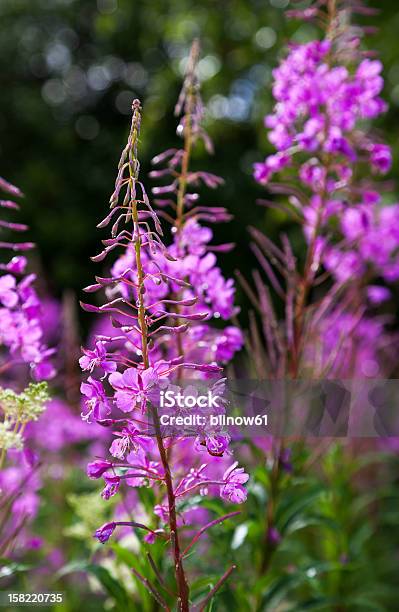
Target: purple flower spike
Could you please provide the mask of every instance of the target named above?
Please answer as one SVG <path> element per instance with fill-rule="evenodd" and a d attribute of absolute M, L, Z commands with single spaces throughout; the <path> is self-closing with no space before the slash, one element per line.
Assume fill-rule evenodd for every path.
<path fill-rule="evenodd" d="M 235 313 L 233 279 L 224 279 L 215 253 L 229 251 L 231 244 L 212 246 L 213 232 L 200 223 L 226 221 L 231 217 L 224 208 L 199 206 L 197 189 L 201 184 L 213 189 L 224 181 L 210 173 L 190 170 L 191 151 L 200 139 L 210 151 L 211 144 L 202 126 L 203 109 L 196 70 L 198 59 L 198 44 L 194 43 L 188 64 L 187 75 L 176 109 L 180 115 L 178 133 L 185 141 L 180 149 L 172 149 L 156 157 L 152 162 L 161 165 L 151 175 L 165 183 L 154 187 L 153 193 L 166 194 L 157 201 L 161 209 L 158 216 L 154 211 L 139 176 L 138 146 L 141 122 L 141 106 L 138 100 L 133 101 L 131 129 L 120 159 L 114 189 L 110 200 L 111 210 L 100 226 L 113 222 L 110 239 L 103 240 L 105 249 L 93 259 L 101 262 L 112 249 L 121 250 L 108 275 L 86 288 L 88 292 L 98 291 L 103 285 L 106 299 L 100 306 L 81 305 L 86 311 L 98 314 L 117 313 L 117 318 L 97 334 L 94 349 L 84 349 L 80 362 L 82 369 L 91 374 L 81 388 L 86 403 L 85 420 L 94 420 L 104 427 L 112 427 L 113 439 L 108 450 L 113 460 L 95 460 L 88 465 L 89 478 L 104 478 L 105 486 L 101 494 L 104 500 L 116 495 L 121 486 L 154 488 L 155 514 L 163 525 L 155 532 L 147 526 L 131 522 L 106 523 L 94 536 L 102 542 L 107 541 L 117 525 L 127 525 L 147 531 L 146 541 L 153 542 L 156 536 L 162 537 L 171 547 L 181 609 L 190 609 L 189 592 L 184 566 L 185 553 L 179 542 L 181 525 L 188 519 L 183 505 L 177 513 L 176 500 L 191 493 L 196 495 L 219 494 L 227 501 L 238 503 L 245 501 L 247 474 L 235 464 L 224 474 L 229 436 L 218 430 L 206 436 L 202 427 L 198 431 L 199 446 L 182 432 L 172 438 L 166 433 L 161 413 L 163 390 L 180 392 L 184 379 L 208 380 L 223 369 L 216 361 L 227 362 L 242 345 L 241 333 L 231 326 L 224 331 L 211 324 L 212 319 L 230 319 Z M 211 465 L 198 465 L 204 445 Z M 224 383 L 218 378 L 211 389 L 224 393 Z M 125 418 L 107 418 L 112 407 L 117 414 L 120 410 Z M 133 511 L 129 494 L 125 499 L 127 513 Z M 172 224 L 171 231 L 165 231 L 166 222 Z M 98 381 L 97 367 L 104 375 Z M 219 410 L 224 410 L 227 403 L 224 399 Z M 207 523 L 207 528 L 221 521 Z M 114 217 L 112 211 L 121 208 Z"/>
<path fill-rule="evenodd" d="M 271 114 L 264 121 L 274 152 L 254 167 L 255 180 L 276 196 L 283 196 L 283 203 L 276 198 L 262 202 L 270 208 L 278 208 L 302 226 L 305 242 L 301 256 L 307 262 L 304 269 L 299 265 L 287 236 L 281 236 L 282 249 L 256 230 L 250 231 L 255 241 L 253 249 L 268 282 L 256 271 L 254 278 L 256 289 L 250 297 L 261 312 L 263 342 L 249 342 L 257 353 L 253 361 L 272 378 L 297 377 L 308 373 L 317 378 L 381 378 L 391 359 L 394 341 L 383 319 L 378 317 L 376 310 L 391 297 L 389 285 L 399 279 L 399 204 L 385 204 L 376 177 L 388 173 L 392 164 L 392 154 L 389 145 L 377 141 L 369 123 L 388 109 L 381 95 L 384 85 L 381 62 L 366 56 L 362 47 L 362 28 L 349 19 L 342 23 L 341 18 L 346 7 L 344 2 L 328 3 L 324 0 L 294 14 L 304 19 L 316 17 L 318 22 L 326 21 L 321 40 L 290 44 L 286 55 L 273 72 L 272 91 L 275 103 Z M 270 293 L 270 287 L 283 300 L 285 317 L 281 322 L 277 318 Z M 278 459 L 284 471 L 293 469 L 286 449 Z M 298 295 L 297 286 L 306 287 L 306 299 Z M 356 2 L 353 11 L 363 13 L 362 2 Z M 314 300 L 316 286 L 320 301 Z M 258 325 L 254 318 L 254 337 Z M 252 290 L 247 284 L 248 296 Z"/>

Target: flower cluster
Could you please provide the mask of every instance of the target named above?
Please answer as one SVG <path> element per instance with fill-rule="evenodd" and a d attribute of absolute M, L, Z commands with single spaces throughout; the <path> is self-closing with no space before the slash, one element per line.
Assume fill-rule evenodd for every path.
<path fill-rule="evenodd" d="M 265 118 L 265 126 L 270 128 L 269 139 L 278 151 L 259 164 L 255 164 L 255 179 L 262 184 L 267 184 L 275 173 L 285 170 L 288 180 L 294 171 L 305 194 L 310 194 L 306 198 L 292 197 L 291 202 L 303 216 L 305 231 L 308 238 L 320 233 L 334 217 L 339 217 L 343 242 L 337 246 L 328 245 L 321 236 L 318 240 L 318 248 L 323 251 L 322 261 L 339 282 L 364 275 L 370 264 L 376 274 L 388 282 L 397 280 L 399 260 L 397 256 L 398 236 L 395 230 L 399 206 L 381 207 L 379 194 L 374 190 L 370 177 L 361 181 L 355 178 L 366 169 L 375 175 L 387 174 L 392 164 L 390 148 L 385 144 L 377 141 L 362 126 L 363 121 L 375 118 L 387 109 L 380 95 L 383 86 L 382 65 L 379 60 L 359 59 L 359 39 L 352 39 L 352 55 L 342 58 L 342 39 L 331 35 L 323 40 L 295 46 L 274 73 L 273 93 L 276 100 L 275 112 Z"/>
<path fill-rule="evenodd" d="M 363 59 L 352 71 L 336 57 L 333 40 L 328 38 L 294 47 L 279 67 L 273 71 L 274 80 L 273 93 L 276 103 L 274 113 L 265 117 L 265 126 L 270 129 L 268 137 L 277 151 L 263 162 L 255 165 L 255 178 L 265 185 L 275 173 L 294 164 L 295 159 L 305 154 L 307 159 L 299 165 L 298 174 L 301 183 L 317 195 L 324 192 L 328 194 L 338 189 L 346 189 L 350 184 L 353 172 L 349 164 L 357 161 L 370 165 L 374 173 L 386 173 L 391 167 L 391 156 L 389 147 L 373 140 L 359 128 L 362 120 L 375 118 L 386 110 L 386 105 L 379 95 L 383 87 L 382 64 L 377 60 Z M 353 41 L 354 48 L 361 41 Z M 325 161 L 328 157 L 329 163 L 327 169 Z"/>
<path fill-rule="evenodd" d="M 0 449 L 7 451 L 12 448 L 19 450 L 23 449 L 23 439 L 21 433 L 14 431 L 11 421 L 6 420 L 0 424 Z"/>
<path fill-rule="evenodd" d="M 30 383 L 23 393 L 17 393 L 10 389 L 2 389 L 0 386 L 0 405 L 7 421 L 13 425 L 14 431 L 17 425 L 25 425 L 31 421 L 36 421 L 45 409 L 45 405 L 49 398 L 47 390 L 47 383 L 42 382 L 40 383 Z"/>
<path fill-rule="evenodd" d="M 24 275 L 28 260 L 22 255 L 16 255 L 10 261 L 0 264 L 0 345 L 6 348 L 7 352 L 0 366 L 0 371 L 4 371 L 21 362 L 29 365 L 36 380 L 48 379 L 54 377 L 55 371 L 49 358 L 55 352 L 48 348 L 43 341 L 43 325 L 41 304 L 33 284 L 36 278 L 34 274 Z M 32 249 L 33 244 L 29 242 L 10 242 L 0 241 L 0 248 L 19 253 Z M 19 197 L 23 195 L 17 187 L 0 178 L 0 188 L 13 197 Z M 24 225 L 0 219 L 0 229 L 22 232 L 28 228 Z M 18 210 L 18 204 L 11 200 L 0 200 L 0 208 L 7 210 Z"/>
<path fill-rule="evenodd" d="M 340 222 L 340 227 L 344 240 L 344 244 L 327 247 L 324 258 L 324 265 L 339 281 L 344 282 L 352 278 L 369 276 L 371 271 L 373 275 L 382 278 L 387 284 L 399 280 L 399 256 L 398 252 L 399 242 L 398 224 L 399 220 L 399 204 L 387 206 L 378 206 L 377 200 L 374 204 L 366 203 L 360 203 L 355 207 L 347 208 L 343 210 Z M 372 304 L 381 303 L 390 297 L 390 292 L 386 287 L 370 285 L 368 289 L 368 298 Z"/>
<path fill-rule="evenodd" d="M 222 318 L 226 320 L 230 319 L 238 311 L 234 304 L 234 284 L 232 279 L 224 279 L 220 269 L 217 265 L 217 259 L 209 244 L 212 238 L 212 231 L 206 227 L 201 227 L 197 219 L 193 218 L 185 223 L 180 232 L 174 232 L 175 241 L 163 252 L 162 271 L 168 280 L 161 285 L 147 282 L 146 287 L 146 302 L 149 306 L 154 302 L 171 294 L 180 294 L 183 300 L 196 300 L 194 312 L 206 314 L 206 318 Z M 118 278 L 132 269 L 134 275 L 134 249 L 131 247 L 116 261 L 111 270 L 112 277 Z M 144 256 L 149 266 L 155 270 L 155 266 L 151 259 Z M 124 292 L 127 296 L 130 292 L 125 288 Z M 182 308 L 191 308 L 191 304 Z"/>
<path fill-rule="evenodd" d="M 340 374 L 362 373 L 361 356 L 367 348 L 362 340 L 362 334 L 378 338 L 373 355 L 364 360 L 375 365 L 364 368 L 363 374 L 368 377 L 380 372 L 378 355 L 382 347 L 390 344 L 385 334 L 374 334 L 375 329 L 383 330 L 383 322 L 370 318 L 368 308 L 377 306 L 391 296 L 387 284 L 397 280 L 399 235 L 397 228 L 399 205 L 383 205 L 374 179 L 389 172 L 392 162 L 390 148 L 375 138 L 367 123 L 386 111 L 386 105 L 380 96 L 383 86 L 381 61 L 365 57 L 361 49 L 361 30 L 351 28 L 340 11 L 340 2 L 327 3 L 321 2 L 306 16 L 300 11 L 301 18 L 316 19 L 327 27 L 324 38 L 307 43 L 291 45 L 287 56 L 274 71 L 273 94 L 276 102 L 272 113 L 265 118 L 269 139 L 276 151 L 254 167 L 254 178 L 273 193 L 287 196 L 287 202 L 281 205 L 297 221 L 301 223 L 307 243 L 307 254 L 303 274 L 299 271 L 287 239 L 282 250 L 254 231 L 254 250 L 273 287 L 286 302 L 286 327 L 283 339 L 271 329 L 268 342 L 276 353 L 284 343 L 283 352 L 291 353 L 282 368 L 291 363 L 290 373 L 296 374 L 302 357 L 302 366 L 314 372 L 336 374 L 338 361 Z M 329 277 L 334 284 L 317 308 L 306 304 L 312 289 L 321 285 Z M 288 283 L 285 291 L 268 262 L 272 261 Z M 262 288 L 262 312 L 270 312 L 271 306 L 267 294 Z M 352 353 L 351 362 L 346 356 L 350 345 Z M 322 347 L 316 360 L 315 345 Z M 265 206 L 274 206 L 274 202 L 262 201 Z M 275 174 L 279 179 L 278 183 L 271 182 Z"/>

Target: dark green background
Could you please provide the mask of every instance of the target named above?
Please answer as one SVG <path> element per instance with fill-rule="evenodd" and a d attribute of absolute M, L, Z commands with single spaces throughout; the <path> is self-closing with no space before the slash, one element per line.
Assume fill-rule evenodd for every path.
<path fill-rule="evenodd" d="M 143 172 L 147 173 L 152 155 L 176 143 L 173 108 L 181 83 L 181 58 L 185 56 L 193 37 L 200 36 L 202 43 L 203 98 L 208 105 L 207 126 L 215 144 L 216 153 L 211 160 L 201 151 L 194 162 L 199 167 L 211 169 L 226 179 L 226 185 L 217 192 L 204 193 L 204 202 L 224 204 L 236 216 L 233 222 L 217 229 L 217 242 L 235 240 L 239 249 L 221 259 L 226 274 L 231 274 L 237 265 L 248 275 L 252 265 L 245 226 L 254 222 L 274 238 L 285 218 L 255 205 L 256 198 L 264 194 L 251 177 L 252 162 L 262 158 L 269 149 L 262 116 L 271 109 L 271 72 L 290 37 L 307 41 L 315 32 L 311 26 L 285 20 L 284 12 L 288 0 L 151 0 L 0 0 L 0 174 L 19 185 L 26 192 L 21 218 L 31 225 L 31 235 L 38 244 L 41 264 L 51 292 L 60 297 L 66 287 L 80 292 L 81 287 L 89 283 L 99 267 L 88 259 L 99 250 L 102 233 L 94 226 L 105 214 L 115 175 L 115 168 L 126 137 L 129 120 L 129 103 L 133 97 L 140 97 L 144 107 L 141 154 Z M 378 33 L 370 37 L 367 44 L 378 51 L 385 65 L 386 88 L 385 95 L 391 109 L 377 127 L 394 147 L 395 163 L 392 178 L 398 168 L 399 149 L 396 126 L 399 113 L 399 8 L 393 1 L 371 2 L 382 10 L 380 16 L 367 19 L 368 24 L 379 27 Z"/>

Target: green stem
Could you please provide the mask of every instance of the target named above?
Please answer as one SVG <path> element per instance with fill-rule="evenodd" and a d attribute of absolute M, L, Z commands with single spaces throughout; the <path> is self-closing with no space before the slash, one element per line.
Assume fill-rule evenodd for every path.
<path fill-rule="evenodd" d="M 185 114 L 184 135 L 184 147 L 180 174 L 178 180 L 177 206 L 176 211 L 176 228 L 180 231 L 183 225 L 184 207 L 184 202 L 186 194 L 188 181 L 188 172 L 193 143 L 192 132 L 192 117 L 191 119 L 194 101 L 194 95 L 191 87 L 188 93 L 187 105 Z"/>

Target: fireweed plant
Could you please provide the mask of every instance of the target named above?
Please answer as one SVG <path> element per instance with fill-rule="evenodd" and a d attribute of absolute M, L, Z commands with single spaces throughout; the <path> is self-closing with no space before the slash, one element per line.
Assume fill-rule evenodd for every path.
<path fill-rule="evenodd" d="M 184 560 L 204 532 L 238 513 L 231 512 L 206 523 L 185 543 L 182 536 L 188 499 L 194 495 L 218 494 L 226 501 L 236 504 L 245 502 L 248 476 L 237 463 L 229 461 L 229 435 L 223 431 L 198 431 L 194 439 L 185 436 L 163 435 L 158 409 L 159 391 L 171 388 L 176 391 L 188 371 L 198 377 L 211 377 L 212 389 L 223 392 L 222 366 L 215 362 L 225 363 L 242 344 L 241 333 L 234 326 L 218 332 L 202 322 L 214 316 L 228 319 L 235 310 L 233 281 L 224 281 L 209 243 L 213 232 L 199 224 L 199 220 L 227 220 L 228 214 L 220 208 L 206 210 L 197 204 L 198 195 L 187 190 L 201 181 L 214 188 L 221 180 L 211 174 L 189 171 L 191 149 L 199 138 L 204 138 L 209 148 L 210 142 L 201 126 L 202 107 L 195 75 L 197 47 L 194 43 L 177 112 L 184 112 L 177 131 L 184 137 L 184 149 L 167 151 L 154 159 L 157 164 L 167 160 L 167 168 L 155 173 L 155 177 L 173 175 L 173 184 L 153 189 L 156 195 L 168 194 L 168 200 L 159 199 L 155 202 L 161 210 L 158 217 L 151 205 L 140 177 L 137 153 L 142 110 L 138 99 L 133 102 L 130 134 L 119 163 L 115 189 L 110 200 L 111 211 L 98 227 L 105 227 L 113 220 L 111 239 L 103 241 L 105 248 L 94 260 L 102 261 L 109 252 L 120 246 L 124 254 L 113 264 L 111 277 L 96 279 L 97 283 L 86 288 L 89 293 L 105 288 L 109 300 L 100 307 L 82 304 L 88 312 L 111 313 L 113 324 L 120 332 L 117 336 L 97 335 L 94 349 L 85 349 L 80 362 L 82 369 L 91 373 L 80 388 L 86 399 L 85 420 L 112 428 L 115 438 L 110 447 L 111 459 L 97 459 L 88 465 L 89 478 L 104 478 L 103 498 L 108 499 L 116 494 L 122 484 L 132 487 L 152 487 L 158 500 L 148 521 L 152 526 L 130 520 L 107 523 L 97 530 L 95 537 L 104 544 L 118 527 L 146 531 L 145 542 L 160 540 L 170 545 L 177 592 L 167 589 L 149 553 L 149 561 L 163 589 L 163 593 L 133 568 L 134 574 L 166 610 L 170 599 L 181 610 L 190 610 L 190 593 Z M 202 610 L 233 571 L 232 565 L 198 605 Z M 172 224 L 172 244 L 165 246 L 160 217 Z M 164 209 L 168 204 L 175 213 L 174 218 Z M 122 222 L 131 229 L 120 229 Z M 208 458 L 201 463 L 204 452 Z"/>
<path fill-rule="evenodd" d="M 28 365 L 30 374 L 37 381 L 51 378 L 55 373 L 50 357 L 54 350 L 47 347 L 43 340 L 43 327 L 41 303 L 33 284 L 36 278 L 34 274 L 25 274 L 28 259 L 22 254 L 35 246 L 29 242 L 11 242 L 3 239 L 0 243 L 0 248 L 6 252 L 18 253 L 10 259 L 0 263 L 0 366 L 1 382 L 14 388 L 0 386 L 0 507 L 1 519 L 0 542 L 0 556 L 10 554 L 20 538 L 24 526 L 33 519 L 37 506 L 35 492 L 39 485 L 37 470 L 39 463 L 38 457 L 25 443 L 25 430 L 28 423 L 37 421 L 45 409 L 45 405 L 49 398 L 46 382 L 30 383 L 21 393 L 14 389 L 26 384 L 28 376 L 18 368 Z M 20 207 L 13 199 L 23 196 L 19 189 L 0 177 L 0 188 L 8 199 L 0 199 L 1 211 L 17 211 Z M 25 232 L 28 226 L 1 218 L 0 227 L 3 232 Z"/>
<path fill-rule="evenodd" d="M 255 230 L 250 230 L 256 243 L 253 247 L 276 292 L 285 302 L 286 322 L 284 338 L 273 339 L 269 333 L 271 368 L 275 376 L 347 377 L 361 376 L 370 377 L 381 375 L 379 353 L 387 341 L 382 332 L 384 320 L 372 316 L 374 307 L 389 299 L 390 292 L 386 285 L 398 279 L 399 270 L 397 221 L 399 205 L 384 206 L 373 177 L 387 173 L 391 165 L 391 152 L 387 145 L 376 140 L 370 129 L 370 121 L 386 111 L 386 105 L 380 96 L 383 86 L 381 61 L 371 59 L 361 48 L 362 31 L 348 24 L 349 4 L 329 1 L 301 11 L 290 11 L 291 15 L 312 18 L 325 27 L 325 38 L 301 45 L 292 45 L 288 56 L 274 72 L 273 94 L 276 100 L 274 112 L 265 118 L 269 139 L 277 151 L 255 166 L 255 179 L 273 193 L 286 195 L 288 199 L 282 206 L 301 224 L 306 239 L 307 249 L 303 272 L 297 271 L 296 262 L 286 236 L 280 249 Z M 263 258 L 272 256 L 275 267 L 288 282 L 284 292 L 278 279 Z M 312 292 L 316 296 L 323 284 L 329 289 L 322 298 L 311 303 Z M 352 11 L 369 13 L 355 2 Z M 365 358 L 366 345 L 374 354 Z M 272 181 L 275 175 L 281 177 L 278 183 Z M 264 309 L 268 300 L 262 298 Z M 369 342 L 371 336 L 377 343 Z"/>
<path fill-rule="evenodd" d="M 251 227 L 252 248 L 268 281 L 266 285 L 259 270 L 254 272 L 255 291 L 244 279 L 240 279 L 259 316 L 251 313 L 248 340 L 256 377 L 275 379 L 371 378 L 389 375 L 388 357 L 394 354 L 394 338 L 387 328 L 388 318 L 377 315 L 376 308 L 391 297 L 388 285 L 398 279 L 399 266 L 398 204 L 384 206 L 381 200 L 381 185 L 376 185 L 375 178 L 388 172 L 391 165 L 391 149 L 374 135 L 370 127 L 371 121 L 387 110 L 380 95 L 383 88 L 382 64 L 361 48 L 365 29 L 351 23 L 350 15 L 374 13 L 357 2 L 327 0 L 313 3 L 305 9 L 289 10 L 289 16 L 315 22 L 323 32 L 322 38 L 304 44 L 290 43 L 287 55 L 273 72 L 274 110 L 264 118 L 269 140 L 276 151 L 254 167 L 255 180 L 280 200 L 259 200 L 260 205 L 280 209 L 301 227 L 306 244 L 305 259 L 298 261 L 287 235 L 282 235 L 280 246 L 256 229 Z M 276 524 L 278 506 L 294 469 L 290 448 L 277 438 L 270 445 L 267 455 L 269 469 L 266 526 L 258 570 L 264 576 L 287 528 Z M 280 322 L 274 304 L 276 300 L 282 300 L 285 317 Z M 315 449 L 315 457 L 324 451 Z"/>

